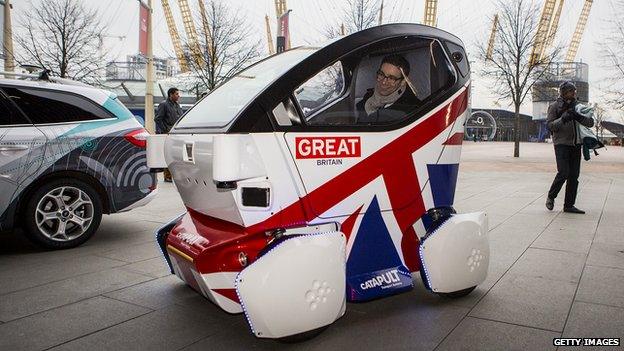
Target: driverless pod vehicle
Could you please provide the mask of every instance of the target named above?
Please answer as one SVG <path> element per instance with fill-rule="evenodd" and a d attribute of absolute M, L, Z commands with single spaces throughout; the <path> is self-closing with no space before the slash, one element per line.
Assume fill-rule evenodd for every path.
<path fill-rule="evenodd" d="M 112 93 L 70 80 L 50 77 L 44 71 L 41 76 L 7 73 L 2 75 L 30 79 L 0 79 L 0 204 L 0 230 L 10 230 L 17 225 L 23 226 L 26 235 L 36 243 L 50 249 L 60 249 L 78 246 L 88 240 L 97 230 L 103 213 L 121 212 L 144 205 L 156 195 L 156 177 L 147 169 L 145 146 L 148 133 L 125 106 Z"/>
<path fill-rule="evenodd" d="M 429 291 L 453 297 L 466 295 L 486 278 L 489 262 L 488 224 L 485 213 L 456 214 L 452 208 L 458 172 L 464 121 L 469 112 L 470 67 L 460 39 L 436 28 L 412 24 L 389 24 L 358 32 L 320 47 L 299 47 L 270 57 L 251 66 L 219 86 L 187 112 L 169 134 L 148 137 L 148 166 L 154 168 L 168 167 L 188 211 L 157 231 L 157 240 L 173 273 L 228 313 L 244 313 L 255 337 L 280 338 L 314 334 L 345 314 L 346 302 L 360 302 L 396 294 L 413 288 L 413 278 L 420 276 Z M 376 82 L 382 57 L 400 53 L 410 64 L 409 82 L 419 101 L 411 110 L 392 119 L 359 118 L 356 105 Z"/>

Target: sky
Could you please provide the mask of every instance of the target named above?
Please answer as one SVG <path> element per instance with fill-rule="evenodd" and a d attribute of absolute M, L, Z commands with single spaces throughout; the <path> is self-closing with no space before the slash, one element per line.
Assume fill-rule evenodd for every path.
<path fill-rule="evenodd" d="M 495 0 L 438 0 L 438 27 L 456 35 L 463 41 L 471 61 L 476 59 L 476 42 L 488 37 L 491 26 L 491 19 L 496 11 Z M 124 60 L 126 56 L 138 53 L 139 0 L 79 0 L 88 8 L 97 9 L 108 27 L 103 39 L 105 52 L 109 53 L 111 60 Z M 338 26 L 345 4 L 345 0 L 287 0 L 288 9 L 292 9 L 290 21 L 291 42 L 293 46 L 321 42 L 327 27 Z M 601 68 L 599 49 L 600 43 L 609 32 L 608 27 L 614 0 L 595 0 L 576 59 L 589 64 L 590 102 L 600 102 L 601 90 L 608 72 Z M 266 47 L 265 14 L 271 18 L 272 34 L 276 33 L 274 0 L 227 0 L 227 4 L 252 27 L 256 37 L 250 39 L 261 41 L 263 49 L 268 51 Z M 384 0 L 384 22 L 423 22 L 424 0 Z M 161 57 L 174 56 L 171 42 L 160 0 L 152 0 L 154 9 L 153 16 L 154 29 L 153 40 L 154 55 Z M 567 49 L 585 0 L 565 0 L 556 40 Z M 478 63 L 473 68 L 472 108 L 510 108 L 508 102 L 498 100 L 488 89 L 489 83 L 478 77 Z M 27 15 L 30 7 L 44 0 L 13 0 L 13 23 L 17 24 L 19 16 Z M 180 35 L 185 36 L 177 0 L 169 0 Z M 531 115 L 530 96 L 521 111 Z M 192 8 L 197 7 L 197 0 L 187 0 Z M 543 0 L 533 0 L 541 10 Z M 622 117 L 613 115 L 616 120 Z"/>

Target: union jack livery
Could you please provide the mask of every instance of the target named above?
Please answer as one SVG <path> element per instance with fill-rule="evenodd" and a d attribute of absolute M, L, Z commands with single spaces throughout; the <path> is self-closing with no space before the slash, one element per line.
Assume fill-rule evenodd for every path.
<path fill-rule="evenodd" d="M 347 301 L 360 302 L 396 294 L 413 288 L 414 274 L 419 272 L 426 288 L 437 294 L 453 297 L 464 296 L 485 280 L 489 263 L 488 225 L 485 213 L 457 214 L 453 208 L 465 118 L 469 113 L 470 69 L 463 45 L 457 37 L 435 28 L 412 24 L 390 24 L 361 31 L 319 47 L 300 47 L 272 56 L 255 64 L 220 85 L 185 114 L 169 134 L 148 137 L 148 165 L 152 168 L 168 167 L 188 211 L 158 230 L 157 240 L 173 273 L 228 313 L 244 313 L 254 336 L 265 338 L 281 338 L 315 334 L 344 315 Z M 390 86 L 391 95 L 376 95 Z M 398 76 L 387 72 L 400 67 Z"/>

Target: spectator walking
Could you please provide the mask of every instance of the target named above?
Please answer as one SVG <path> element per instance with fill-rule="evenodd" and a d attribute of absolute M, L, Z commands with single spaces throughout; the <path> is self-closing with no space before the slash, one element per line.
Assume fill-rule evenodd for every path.
<path fill-rule="evenodd" d="M 546 202 L 547 209 L 551 211 L 554 207 L 554 202 L 565 181 L 566 185 L 564 204 L 563 208 L 564 212 L 582 214 L 586 212 L 575 207 L 578 185 L 578 177 L 580 172 L 581 152 L 582 147 L 578 135 L 577 122 L 589 128 L 593 126 L 594 122 L 592 118 L 586 117 L 576 113 L 575 108 L 577 103 L 576 96 L 576 86 L 571 82 L 567 81 L 562 83 L 559 88 L 559 98 L 549 106 L 547 120 L 548 128 L 552 134 L 557 166 L 557 173 L 550 188 Z"/>
<path fill-rule="evenodd" d="M 180 96 L 179 93 L 179 89 L 173 87 L 167 90 L 167 99 L 159 104 L 156 111 L 155 119 L 156 133 L 159 134 L 164 134 L 168 133 L 181 116 L 183 112 L 178 102 Z M 164 178 L 165 182 L 172 182 L 172 177 L 168 168 L 165 168 L 164 173 Z"/>

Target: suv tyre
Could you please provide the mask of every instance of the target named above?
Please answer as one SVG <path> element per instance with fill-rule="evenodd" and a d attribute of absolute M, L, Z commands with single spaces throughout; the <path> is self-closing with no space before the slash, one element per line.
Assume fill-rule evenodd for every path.
<path fill-rule="evenodd" d="M 44 184 L 33 192 L 25 207 L 24 217 L 26 234 L 35 243 L 47 249 L 63 249 L 75 247 L 87 241 L 95 232 L 99 226 L 102 216 L 102 205 L 100 197 L 96 190 L 89 184 L 77 179 L 57 179 Z"/>

